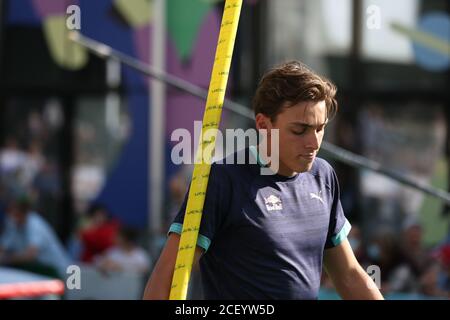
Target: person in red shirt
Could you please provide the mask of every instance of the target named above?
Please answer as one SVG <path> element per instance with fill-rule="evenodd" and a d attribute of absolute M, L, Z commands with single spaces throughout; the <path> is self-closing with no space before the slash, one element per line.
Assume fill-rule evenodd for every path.
<path fill-rule="evenodd" d="M 81 260 L 82 262 L 91 263 L 94 257 L 105 252 L 105 251 L 113 246 L 120 226 L 117 220 L 111 218 L 107 209 L 101 205 L 95 204 L 88 210 L 89 224 L 80 231 L 80 238 L 82 247 Z"/>

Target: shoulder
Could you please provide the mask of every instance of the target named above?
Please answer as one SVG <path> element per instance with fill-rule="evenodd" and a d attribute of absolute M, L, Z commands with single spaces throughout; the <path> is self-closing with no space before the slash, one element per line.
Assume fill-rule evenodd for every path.
<path fill-rule="evenodd" d="M 329 185 L 332 185 L 336 183 L 336 176 L 335 171 L 331 165 L 330 163 L 329 163 L 325 160 L 321 158 L 317 157 L 315 160 L 311 169 L 308 173 L 318 179 L 323 180 Z"/>
<path fill-rule="evenodd" d="M 238 192 L 247 185 L 246 183 L 254 180 L 256 171 L 259 170 L 257 165 L 250 164 L 248 157 L 248 149 L 243 150 L 240 150 L 218 161 L 214 162 L 211 166 L 211 170 L 209 176 L 208 189 L 212 188 L 218 192 L 222 193 L 224 197 Z"/>
<path fill-rule="evenodd" d="M 310 171 L 311 173 L 318 174 L 328 174 L 332 172 L 334 172 L 334 170 L 330 163 L 324 159 L 317 156 Z"/>
<path fill-rule="evenodd" d="M 28 216 L 27 222 L 30 227 L 35 228 L 44 229 L 48 227 L 48 225 L 47 223 L 38 213 L 34 212 L 30 212 Z"/>
<path fill-rule="evenodd" d="M 212 164 L 211 171 L 215 174 L 225 176 L 229 178 L 238 177 L 242 177 L 242 175 L 249 174 L 253 171 L 254 167 L 258 167 L 256 161 L 252 161 L 248 148 L 244 148 L 246 149 L 239 150 L 217 161 Z"/>

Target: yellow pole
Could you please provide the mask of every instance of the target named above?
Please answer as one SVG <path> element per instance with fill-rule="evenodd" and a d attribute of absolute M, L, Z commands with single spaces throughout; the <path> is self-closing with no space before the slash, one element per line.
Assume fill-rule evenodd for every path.
<path fill-rule="evenodd" d="M 202 214 L 213 154 L 215 146 L 216 133 L 219 126 L 234 46 L 242 3 L 242 0 L 226 0 L 224 9 L 216 52 L 205 109 L 201 137 L 199 141 L 193 175 L 190 186 L 182 232 L 180 240 L 174 272 L 170 294 L 170 300 L 185 300 L 186 298 Z M 205 135 L 205 131 L 209 129 L 214 130 Z"/>

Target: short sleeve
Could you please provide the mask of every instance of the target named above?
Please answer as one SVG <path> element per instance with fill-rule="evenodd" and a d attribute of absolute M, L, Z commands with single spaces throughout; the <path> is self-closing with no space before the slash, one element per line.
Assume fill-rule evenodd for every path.
<path fill-rule="evenodd" d="M 208 182 L 199 233 L 197 243 L 198 246 L 207 251 L 214 238 L 221 229 L 225 222 L 229 205 L 231 202 L 231 191 L 229 178 L 225 171 L 224 165 L 218 164 L 212 164 Z M 169 229 L 168 234 L 173 233 L 181 234 L 186 208 L 189 191 L 188 189 L 182 205 Z"/>
<path fill-rule="evenodd" d="M 338 180 L 335 171 L 330 167 L 329 182 L 333 198 L 331 207 L 329 227 L 327 236 L 327 240 L 325 245 L 325 249 L 327 249 L 335 247 L 342 243 L 342 241 L 346 239 L 351 229 L 351 225 L 345 216 L 341 203 L 340 198 L 340 194 Z"/>

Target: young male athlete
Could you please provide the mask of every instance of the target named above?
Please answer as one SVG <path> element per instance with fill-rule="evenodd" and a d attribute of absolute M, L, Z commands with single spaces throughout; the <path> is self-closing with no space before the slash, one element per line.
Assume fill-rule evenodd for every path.
<path fill-rule="evenodd" d="M 295 61 L 278 66 L 264 75 L 258 87 L 253 103 L 257 130 L 268 129 L 268 141 L 274 138 L 270 129 L 279 129 L 279 149 L 278 170 L 272 175 L 261 175 L 261 166 L 268 166 L 271 154 L 270 143 L 264 158 L 261 146 L 241 150 L 232 155 L 235 164 L 228 160 L 212 164 L 194 262 L 199 262 L 204 294 L 206 299 L 317 299 L 323 265 L 343 299 L 384 299 L 373 281 L 361 267 L 355 257 L 347 239 L 351 227 L 344 214 L 339 197 L 339 187 L 335 172 L 325 160 L 316 157 L 322 142 L 325 126 L 337 111 L 337 104 L 335 98 L 336 88 L 330 81 L 316 74 L 300 63 Z M 169 230 L 168 240 L 148 282 L 144 295 L 144 299 L 168 299 L 186 205 L 186 199 Z M 245 156 L 245 164 L 237 164 L 237 158 Z"/>

